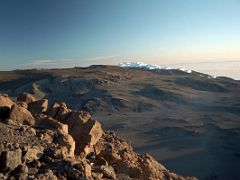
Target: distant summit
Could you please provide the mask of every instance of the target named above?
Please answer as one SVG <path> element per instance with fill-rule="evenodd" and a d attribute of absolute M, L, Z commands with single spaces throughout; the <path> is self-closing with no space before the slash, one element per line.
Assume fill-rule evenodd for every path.
<path fill-rule="evenodd" d="M 166 67 L 163 67 L 158 65 L 146 64 L 142 62 L 124 62 L 122 63 L 121 63 L 117 66 L 122 67 L 138 68 L 150 69 L 149 70 L 159 69 L 168 70 L 178 70 L 183 71 L 188 73 L 192 73 L 192 70 L 190 70 L 183 68 Z"/>

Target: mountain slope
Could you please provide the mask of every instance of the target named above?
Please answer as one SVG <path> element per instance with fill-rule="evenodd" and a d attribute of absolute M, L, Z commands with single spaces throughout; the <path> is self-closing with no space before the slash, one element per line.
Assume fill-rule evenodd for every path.
<path fill-rule="evenodd" d="M 55 101 L 66 102 L 72 109 L 81 109 L 86 110 L 92 113 L 95 118 L 100 119 L 105 129 L 116 131 L 119 136 L 129 139 L 129 141 L 138 152 L 148 152 L 167 166 L 179 173 L 189 175 L 193 175 L 202 179 L 206 178 L 217 177 L 220 179 L 239 178 L 239 174 L 237 170 L 239 160 L 240 138 L 239 129 L 240 125 L 239 121 L 240 117 L 240 98 L 239 94 L 240 86 L 240 82 L 232 79 L 223 77 L 213 78 L 207 75 L 195 72 L 188 73 L 183 71 L 174 69 L 170 70 L 160 69 L 155 69 L 151 70 L 143 69 L 122 68 L 114 66 L 92 66 L 88 68 L 61 69 L 49 70 L 34 70 L 3 72 L 0 73 L 0 91 L 7 93 L 14 98 L 20 92 L 26 91 L 33 94 L 38 98 L 48 98 L 50 103 Z M 181 164 L 182 160 L 187 163 Z"/>

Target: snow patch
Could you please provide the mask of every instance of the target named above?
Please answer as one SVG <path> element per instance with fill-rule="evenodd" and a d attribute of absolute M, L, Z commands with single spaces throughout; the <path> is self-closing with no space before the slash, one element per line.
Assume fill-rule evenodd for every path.
<path fill-rule="evenodd" d="M 146 64 L 142 62 L 125 62 L 121 63 L 117 66 L 122 67 L 138 68 L 143 68 L 151 70 L 159 69 L 162 70 L 178 70 L 188 73 L 192 73 L 192 70 L 190 70 L 183 68 L 166 67 L 163 67 L 158 65 Z"/>

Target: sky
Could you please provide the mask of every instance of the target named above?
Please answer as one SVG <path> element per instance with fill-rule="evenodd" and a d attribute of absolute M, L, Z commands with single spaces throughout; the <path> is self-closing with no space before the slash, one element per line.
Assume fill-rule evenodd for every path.
<path fill-rule="evenodd" d="M 0 0 L 0 70 L 6 70 L 22 68 L 86 66 L 94 64 L 117 64 L 124 61 L 141 61 L 147 63 L 162 65 L 191 64 L 225 62 L 240 62 L 240 0 L 20 0 Z"/>

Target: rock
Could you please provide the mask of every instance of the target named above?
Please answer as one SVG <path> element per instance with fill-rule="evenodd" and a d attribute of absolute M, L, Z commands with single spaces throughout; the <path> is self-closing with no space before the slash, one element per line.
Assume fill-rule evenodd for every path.
<path fill-rule="evenodd" d="M 56 102 L 51 106 L 49 107 L 46 114 L 50 116 L 51 117 L 55 118 L 60 107 L 60 104 Z"/>
<path fill-rule="evenodd" d="M 0 171 L 9 171 L 13 170 L 19 166 L 22 162 L 22 152 L 20 148 L 15 150 L 9 151 L 4 151 L 1 153 L 0 160 L 1 164 L 0 162 Z"/>
<path fill-rule="evenodd" d="M 39 146 L 28 147 L 26 152 L 23 158 L 24 162 L 29 163 L 35 160 L 37 160 L 41 158 L 42 157 L 44 148 L 42 146 L 38 145 Z"/>
<path fill-rule="evenodd" d="M 68 134 L 68 125 L 62 123 L 48 116 L 44 116 L 46 117 L 42 117 L 38 119 L 36 124 L 41 127 L 44 128 L 49 129 L 56 130 L 61 133 L 64 134 Z"/>
<path fill-rule="evenodd" d="M 76 142 L 76 153 L 79 154 L 84 153 L 83 157 L 84 156 L 85 156 L 93 150 L 93 145 L 95 145 L 101 137 L 103 133 L 103 131 L 101 127 L 101 124 L 97 121 L 88 117 L 85 120 L 83 117 L 81 112 L 72 112 L 70 116 L 65 122 L 66 123 L 67 123 L 69 127 L 69 131 L 72 136 Z"/>
<path fill-rule="evenodd" d="M 23 92 L 25 93 L 20 93 L 17 97 L 17 101 L 21 101 L 27 103 L 27 104 L 33 102 L 37 100 L 34 98 L 35 97 L 30 94 Z"/>
<path fill-rule="evenodd" d="M 1 107 L 0 108 L 0 118 L 1 120 L 5 120 L 10 118 L 10 114 L 11 110 L 8 106 L 3 106 Z"/>
<path fill-rule="evenodd" d="M 21 102 L 17 102 L 17 106 L 18 105 L 26 109 L 28 108 L 28 104 L 24 102 L 20 101 Z"/>
<path fill-rule="evenodd" d="M 99 169 L 96 170 L 104 175 L 102 176 L 109 179 L 116 179 L 116 174 L 112 166 L 101 165 Z"/>
<path fill-rule="evenodd" d="M 71 135 L 67 134 L 60 134 L 57 138 L 56 143 L 58 143 L 60 148 L 56 150 L 56 153 L 62 157 L 63 159 L 67 159 L 75 157 L 74 156 L 75 146 L 75 142 L 72 137 Z"/>
<path fill-rule="evenodd" d="M 11 108 L 13 104 L 15 104 L 10 98 L 2 95 L 0 95 L 0 107 L 7 107 Z"/>
<path fill-rule="evenodd" d="M 54 132 L 52 130 L 46 129 L 42 135 L 44 137 L 40 138 L 45 142 L 49 143 L 49 144 L 53 142 L 54 136 Z"/>
<path fill-rule="evenodd" d="M 91 177 L 91 169 L 92 171 L 91 166 L 88 162 L 84 161 L 83 160 L 84 173 L 86 178 Z"/>
<path fill-rule="evenodd" d="M 52 106 L 49 107 L 46 114 L 60 121 L 64 121 L 67 118 L 71 111 L 71 109 L 68 109 L 65 103 L 59 103 L 55 102 Z"/>
<path fill-rule="evenodd" d="M 31 113 L 26 109 L 20 106 L 14 104 L 11 109 L 10 115 L 10 119 L 11 119 L 15 122 L 22 125 L 33 125 L 35 124 L 35 120 Z"/>
<path fill-rule="evenodd" d="M 42 180 L 57 180 L 57 178 L 54 174 L 52 170 L 48 170 L 47 172 L 40 174 L 37 176 L 37 179 Z"/>
<path fill-rule="evenodd" d="M 27 127 L 25 132 L 31 135 L 37 136 L 36 135 L 36 129 L 33 129 L 35 128 L 28 126 L 30 127 Z"/>
<path fill-rule="evenodd" d="M 5 174 L 0 173 L 0 179 L 2 180 L 6 180 L 7 178 L 8 177 L 3 175 Z"/>
<path fill-rule="evenodd" d="M 46 112 L 48 107 L 48 100 L 46 99 L 40 99 L 42 100 L 33 101 L 35 102 L 30 102 L 28 105 L 28 110 L 33 114 L 38 114 Z"/>

